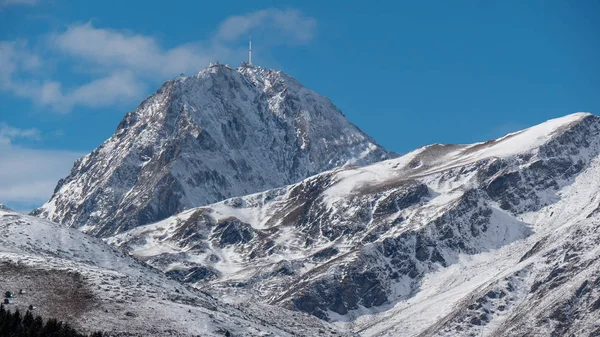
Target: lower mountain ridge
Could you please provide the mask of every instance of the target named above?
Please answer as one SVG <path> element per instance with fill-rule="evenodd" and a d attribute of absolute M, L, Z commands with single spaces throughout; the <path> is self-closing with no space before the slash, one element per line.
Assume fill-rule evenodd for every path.
<path fill-rule="evenodd" d="M 133 256 L 158 269 L 171 278 L 198 288 L 232 305 L 259 303 L 306 313 L 331 323 L 346 333 L 364 336 L 600 336 L 600 117 L 579 112 L 486 142 L 469 145 L 429 145 L 397 158 L 362 167 L 336 169 L 313 176 L 296 184 L 189 210 L 153 224 L 138 227 L 105 239 L 108 244 L 125 249 Z"/>
<path fill-rule="evenodd" d="M 167 277 L 163 273 L 128 256 L 97 239 L 70 228 L 37 218 L 0 209 L 0 284 L 2 294 L 13 293 L 4 308 L 13 312 L 18 309 L 22 315 L 29 309 L 46 319 L 54 318 L 67 322 L 81 332 L 87 333 L 102 331 L 108 336 L 312 336 L 343 336 L 348 335 L 328 323 L 308 315 L 290 311 L 264 304 L 228 305 L 205 293 L 186 286 Z"/>

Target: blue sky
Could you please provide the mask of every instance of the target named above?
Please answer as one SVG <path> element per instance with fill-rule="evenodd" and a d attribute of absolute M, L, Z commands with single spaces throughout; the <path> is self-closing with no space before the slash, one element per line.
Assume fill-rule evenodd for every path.
<path fill-rule="evenodd" d="M 576 111 L 600 112 L 600 52 L 598 15 L 600 7 L 599 1 L 353 1 L 122 1 L 0 0 L 0 158 L 0 201 L 22 210 L 33 208 L 48 199 L 58 179 L 67 175 L 74 159 L 92 150 L 112 134 L 122 117 L 165 81 L 182 73 L 193 74 L 215 60 L 236 65 L 246 57 L 247 37 L 253 35 L 255 64 L 284 71 L 316 91 L 330 98 L 349 119 L 387 148 L 400 153 L 431 143 L 469 143 L 488 139 Z"/>

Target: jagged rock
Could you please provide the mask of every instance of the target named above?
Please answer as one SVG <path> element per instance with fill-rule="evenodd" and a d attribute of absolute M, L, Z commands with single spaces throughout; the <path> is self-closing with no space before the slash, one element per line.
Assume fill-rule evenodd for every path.
<path fill-rule="evenodd" d="M 178 78 L 167 82 L 133 111 L 126 114 L 113 136 L 85 157 L 77 160 L 69 176 L 60 180 L 51 199 L 33 214 L 100 236 L 108 236 L 145 224 L 160 220 L 187 209 L 296 182 L 323 171 L 346 165 L 362 165 L 394 157 L 348 121 L 328 99 L 308 89 L 283 72 L 254 67 L 230 68 L 222 64 L 201 71 L 198 75 Z"/>
<path fill-rule="evenodd" d="M 251 225 L 242 222 L 238 219 L 231 217 L 219 221 L 216 225 L 216 227 L 213 231 L 213 238 L 218 238 L 218 243 L 220 247 L 224 247 L 228 245 L 231 245 L 243 243 L 247 243 L 254 238 L 254 232 Z"/>
<path fill-rule="evenodd" d="M 362 167 L 346 168 L 325 172 L 292 185 L 205 206 L 193 211 L 204 214 L 207 233 L 200 241 L 213 243 L 206 251 L 189 252 L 188 245 L 172 234 L 180 231 L 190 213 L 183 213 L 152 225 L 140 227 L 107 239 L 113 245 L 130 247 L 133 254 L 146 252 L 147 247 L 164 246 L 190 254 L 179 263 L 201 262 L 223 272 L 217 277 L 195 284 L 219 296 L 234 296 L 235 300 L 251 299 L 304 312 L 326 320 L 350 321 L 348 325 L 366 336 L 433 336 L 464 335 L 530 335 L 541 329 L 545 335 L 591 334 L 596 328 L 599 293 L 595 284 L 600 267 L 596 252 L 600 243 L 599 218 L 594 212 L 600 202 L 600 118 L 589 114 L 574 114 L 492 141 L 469 145 L 432 145 L 418 149 L 401 157 Z M 219 246 L 223 228 L 214 225 L 229 220 L 244 226 L 235 229 L 230 245 Z M 144 244 L 130 244 L 149 233 L 156 239 Z"/>

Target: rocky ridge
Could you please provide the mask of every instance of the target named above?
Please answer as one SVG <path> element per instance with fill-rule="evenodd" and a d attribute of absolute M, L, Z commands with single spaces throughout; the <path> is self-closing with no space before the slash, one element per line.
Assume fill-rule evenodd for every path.
<path fill-rule="evenodd" d="M 51 199 L 33 214 L 97 236 L 107 236 L 163 219 L 187 209 L 294 183 L 307 177 L 336 167 L 368 164 L 395 156 L 382 148 L 350 122 L 328 99 L 305 87 L 284 72 L 255 67 L 232 68 L 215 63 L 194 76 L 178 78 L 167 82 L 133 111 L 126 114 L 113 136 L 93 151 L 76 162 L 69 176 L 59 181 Z"/>
<path fill-rule="evenodd" d="M 598 294 L 593 286 L 600 275 L 596 259 L 600 163 L 600 117 L 579 112 L 495 140 L 469 145 L 433 145 L 421 148 L 403 156 L 364 167 L 335 169 L 309 178 L 293 185 L 193 209 L 157 223 L 137 228 L 107 239 L 111 244 L 128 249 L 130 253 L 181 281 L 209 291 L 230 302 L 253 300 L 306 312 L 323 319 L 333 321 L 352 332 L 367 336 L 397 335 L 399 330 L 409 335 L 502 335 L 504 330 L 518 334 L 542 330 L 562 334 L 597 331 L 600 311 L 594 309 Z M 534 320 L 523 320 L 525 309 Z"/>

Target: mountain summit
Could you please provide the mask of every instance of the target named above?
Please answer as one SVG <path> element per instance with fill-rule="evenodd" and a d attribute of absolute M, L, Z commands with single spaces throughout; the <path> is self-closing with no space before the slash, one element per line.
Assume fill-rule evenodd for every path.
<path fill-rule="evenodd" d="M 118 233 L 137 226 L 160 220 L 186 209 L 297 182 L 309 176 L 340 166 L 367 164 L 395 157 L 345 118 L 341 112 L 326 98 L 307 88 L 283 72 L 256 67 L 233 68 L 219 64 L 212 64 L 194 76 L 183 77 L 168 81 L 157 91 L 124 117 L 114 135 L 89 154 L 76 161 L 69 176 L 59 181 L 51 199 L 33 214 L 80 229 L 94 235 L 104 236 Z"/>

